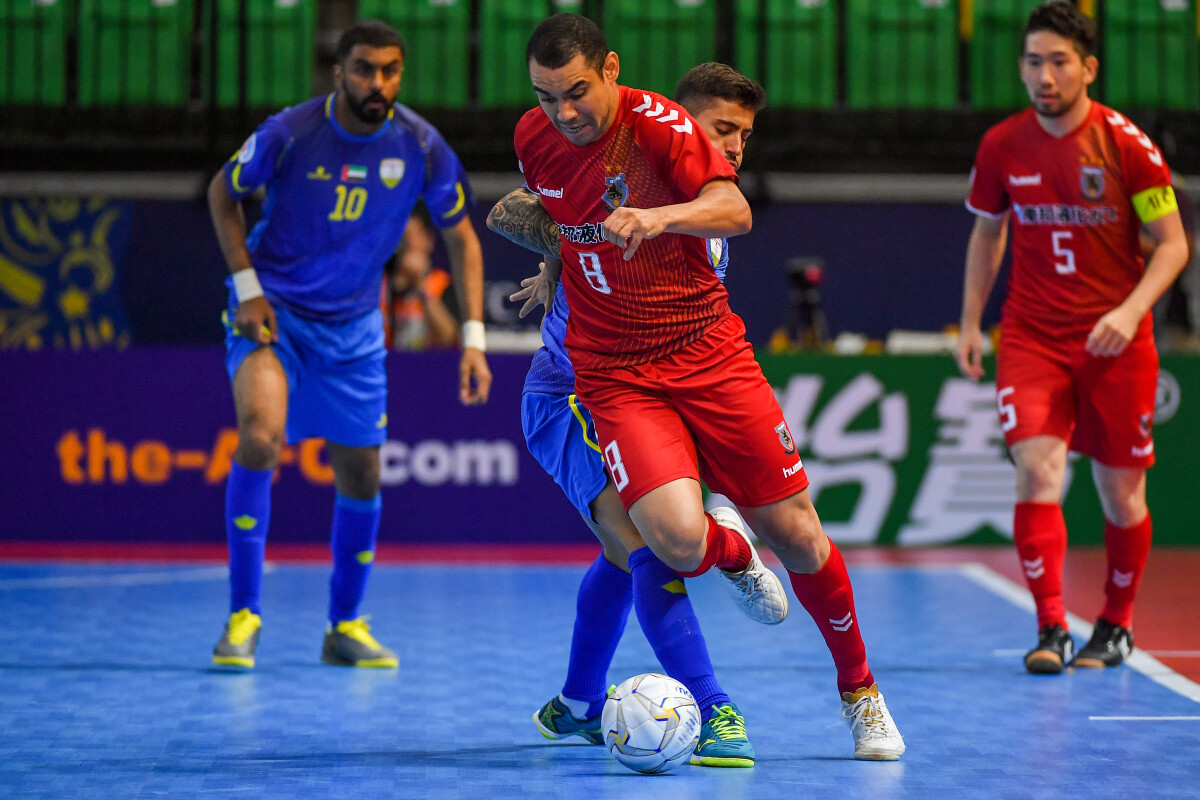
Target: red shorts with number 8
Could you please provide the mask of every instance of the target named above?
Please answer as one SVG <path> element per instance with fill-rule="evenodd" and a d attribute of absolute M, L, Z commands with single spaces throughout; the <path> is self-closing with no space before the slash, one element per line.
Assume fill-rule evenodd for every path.
<path fill-rule="evenodd" d="M 1008 446 L 1035 436 L 1048 435 L 1068 441 L 1070 448 L 1110 467 L 1146 468 L 1154 464 L 1152 428 L 1159 363 L 1149 319 L 1144 321 L 1130 345 L 1118 357 L 1096 357 L 1085 351 L 1086 335 L 1054 339 L 1008 318 L 1003 323 L 997 359 L 997 401 L 1002 429 Z"/>
<path fill-rule="evenodd" d="M 754 507 L 774 503 L 801 491 L 809 485 L 798 452 L 773 391 L 754 358 L 740 317 L 733 315 L 693 343 L 664 358 L 634 367 L 576 372 L 576 394 L 590 410 L 609 471 L 626 509 L 649 491 L 678 478 L 702 479 L 715 491 L 726 495 L 739 506 Z"/>

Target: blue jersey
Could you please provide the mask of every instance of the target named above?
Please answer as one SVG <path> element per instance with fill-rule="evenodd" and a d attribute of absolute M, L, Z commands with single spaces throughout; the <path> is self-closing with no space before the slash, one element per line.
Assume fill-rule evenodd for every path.
<path fill-rule="evenodd" d="M 373 135 L 357 136 L 346 132 L 332 114 L 335 93 L 285 109 L 265 121 L 225 166 L 226 183 L 233 197 L 241 199 L 263 184 L 267 188 L 262 218 L 246 239 L 254 265 L 267 298 L 304 317 L 333 321 L 355 318 L 378 308 L 383 266 L 395 250 L 416 201 L 422 196 L 435 224 L 443 228 L 457 224 L 468 212 L 472 201 L 466 174 L 459 160 L 435 128 L 405 106 L 395 103 L 387 121 Z"/>
<path fill-rule="evenodd" d="M 564 343 L 569 313 L 563 285 L 560 281 L 557 285 L 551 308 L 546 314 L 541 331 L 543 346 L 535 354 L 522 391 L 555 394 L 570 394 L 574 392 L 575 374 Z M 728 239 L 713 238 L 708 240 L 709 259 L 719 279 L 723 284 L 728 264 Z"/>

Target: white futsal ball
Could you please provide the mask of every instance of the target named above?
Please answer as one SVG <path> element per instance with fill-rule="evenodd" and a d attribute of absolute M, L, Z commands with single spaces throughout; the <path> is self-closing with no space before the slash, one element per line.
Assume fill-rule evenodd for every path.
<path fill-rule="evenodd" d="M 700 710 L 688 689 L 676 680 L 662 674 L 648 673 L 629 678 L 610 692 L 603 708 L 601 719 L 605 745 L 616 759 L 631 769 L 643 773 L 665 773 L 688 761 L 697 741 L 701 726 Z"/>

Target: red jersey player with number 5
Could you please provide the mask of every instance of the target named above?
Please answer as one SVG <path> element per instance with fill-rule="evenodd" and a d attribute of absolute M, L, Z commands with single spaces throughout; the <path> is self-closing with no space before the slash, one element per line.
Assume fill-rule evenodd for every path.
<path fill-rule="evenodd" d="M 1024 34 L 1019 70 L 1033 106 L 989 129 L 978 150 L 967 207 L 977 215 L 967 252 L 960 336 L 956 356 L 960 370 L 974 379 L 982 376 L 980 319 L 1004 254 L 1009 218 L 1012 222 L 1013 266 L 1002 317 L 996 381 L 1000 422 L 1018 475 L 1013 534 L 1018 554 L 1037 607 L 1039 644 L 1024 657 L 1028 672 L 1059 673 L 1066 667 L 1117 667 L 1132 650 L 1132 603 L 1150 547 L 1151 525 L 1145 494 L 1145 472 L 1154 463 L 1152 429 L 1158 366 L 1149 309 L 1185 266 L 1187 247 L 1167 165 L 1151 140 L 1121 114 L 1089 99 L 1087 89 L 1097 75 L 1096 24 L 1068 2 L 1051 2 L 1033 11 Z M 1062 598 L 1062 571 L 1068 537 L 1060 504 L 1069 449 L 1089 456 L 1104 515 L 1108 570 L 1106 601 L 1089 642 L 1075 656 Z M 1143 261 L 1138 240 L 1141 226 L 1158 244 L 1147 265 Z"/>
<path fill-rule="evenodd" d="M 844 560 L 823 531 L 807 490 L 808 480 L 780 408 L 754 357 L 741 319 L 730 311 L 727 294 L 711 265 L 706 238 L 734 237 L 751 229 L 751 210 L 737 187 L 736 171 L 682 107 L 660 95 L 618 85 L 619 61 L 596 24 L 579 15 L 558 14 L 540 23 L 527 44 L 527 64 L 540 107 L 527 112 L 516 128 L 515 144 L 527 185 L 560 229 L 563 286 L 570 311 L 565 343 L 576 373 L 576 394 L 593 415 L 598 441 L 620 499 L 652 553 L 681 575 L 691 578 L 717 566 L 750 617 L 766 623 L 781 622 L 788 608 L 780 580 L 761 565 L 736 514 L 704 511 L 700 479 L 730 498 L 784 563 L 796 595 L 819 627 L 834 657 L 844 713 L 854 734 L 857 759 L 894 760 L 905 748 L 868 667 Z"/>

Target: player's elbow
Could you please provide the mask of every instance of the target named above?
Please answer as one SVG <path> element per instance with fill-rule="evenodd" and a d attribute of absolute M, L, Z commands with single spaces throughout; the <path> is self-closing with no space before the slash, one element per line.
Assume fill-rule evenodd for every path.
<path fill-rule="evenodd" d="M 486 221 L 486 225 L 488 229 L 494 232 L 500 233 L 500 223 L 499 221 L 504 213 L 503 200 L 496 203 L 489 212 Z"/>
<path fill-rule="evenodd" d="M 752 213 L 749 204 L 744 198 L 739 195 L 738 200 L 729 217 L 731 225 L 736 229 L 730 235 L 743 235 L 751 231 L 753 222 Z"/>

